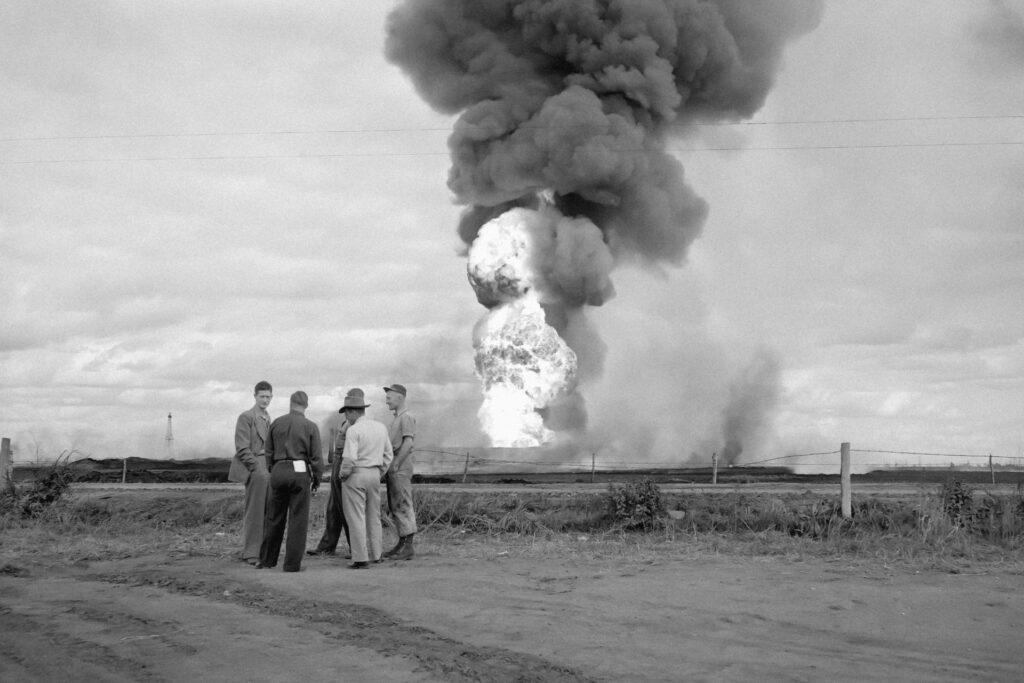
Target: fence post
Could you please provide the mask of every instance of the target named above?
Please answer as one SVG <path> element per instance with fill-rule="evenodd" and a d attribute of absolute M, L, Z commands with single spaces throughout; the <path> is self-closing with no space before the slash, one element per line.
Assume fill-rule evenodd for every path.
<path fill-rule="evenodd" d="M 594 483 L 595 479 L 595 461 L 596 453 L 592 451 L 592 456 L 591 479 L 591 483 Z"/>
<path fill-rule="evenodd" d="M 468 473 L 470 456 L 470 452 L 471 451 L 467 450 L 464 468 L 464 471 L 462 477 L 462 483 L 466 483 Z"/>
<path fill-rule="evenodd" d="M 851 485 L 850 464 L 850 446 L 849 442 L 843 442 L 840 449 L 841 455 L 841 469 L 840 473 L 841 495 L 841 511 L 843 518 L 848 519 L 852 517 Z"/>
<path fill-rule="evenodd" d="M 990 453 L 988 457 L 989 466 L 991 477 L 991 481 L 994 486 L 995 482 L 995 476 L 993 463 L 993 459 L 991 453 Z"/>
<path fill-rule="evenodd" d="M 122 480 L 122 484 L 126 483 L 127 467 L 127 458 L 123 458 Z"/>
<path fill-rule="evenodd" d="M 717 484 L 718 467 L 718 463 L 717 452 L 713 452 L 712 459 L 712 484 L 715 485 Z"/>
<path fill-rule="evenodd" d="M 13 459 L 10 444 L 10 438 L 4 437 L 0 443 L 0 484 L 5 489 L 13 493 L 14 492 L 13 471 Z"/>

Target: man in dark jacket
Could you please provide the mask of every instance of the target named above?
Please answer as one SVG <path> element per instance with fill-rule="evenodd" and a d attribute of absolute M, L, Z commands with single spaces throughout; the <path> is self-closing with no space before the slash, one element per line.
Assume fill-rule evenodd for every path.
<path fill-rule="evenodd" d="M 323 462 L 319 430 L 316 424 L 306 418 L 304 414 L 308 404 L 306 392 L 298 391 L 290 396 L 290 413 L 274 420 L 270 427 L 266 445 L 266 450 L 270 475 L 270 493 L 258 568 L 275 567 L 287 524 L 287 537 L 283 570 L 287 572 L 299 572 L 305 549 L 311 492 L 318 487 L 323 471 Z"/>

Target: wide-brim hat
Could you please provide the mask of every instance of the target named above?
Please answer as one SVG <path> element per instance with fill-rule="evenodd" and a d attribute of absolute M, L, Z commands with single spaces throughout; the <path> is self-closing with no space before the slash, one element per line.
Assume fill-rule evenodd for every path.
<path fill-rule="evenodd" d="M 365 408 L 371 406 L 367 402 L 366 404 L 363 390 L 358 388 L 353 388 L 347 392 L 344 401 L 343 407 L 339 409 L 339 414 L 347 408 Z"/>

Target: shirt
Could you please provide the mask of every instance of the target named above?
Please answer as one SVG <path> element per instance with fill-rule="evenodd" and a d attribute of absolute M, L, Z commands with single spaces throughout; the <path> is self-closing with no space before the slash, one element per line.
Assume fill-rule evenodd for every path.
<path fill-rule="evenodd" d="M 389 437 L 393 450 L 396 454 L 406 436 L 414 439 L 416 430 L 416 419 L 403 407 L 395 416 L 389 427 Z"/>
<path fill-rule="evenodd" d="M 381 422 L 362 416 L 347 429 L 342 460 L 342 475 L 348 475 L 354 467 L 380 467 L 382 471 L 388 468 L 393 458 L 393 450 L 388 435 L 388 430 Z"/>
<path fill-rule="evenodd" d="M 266 444 L 266 451 L 272 462 L 288 459 L 308 461 L 314 476 L 318 478 L 323 474 L 323 460 L 319 430 L 316 424 L 309 420 L 300 412 L 295 411 L 275 419 L 271 425 Z"/>

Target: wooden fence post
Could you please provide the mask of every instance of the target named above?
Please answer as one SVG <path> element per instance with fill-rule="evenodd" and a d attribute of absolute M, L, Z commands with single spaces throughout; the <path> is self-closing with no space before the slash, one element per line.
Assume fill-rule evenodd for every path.
<path fill-rule="evenodd" d="M 841 443 L 841 470 L 840 474 L 841 494 L 841 511 L 843 518 L 848 519 L 852 517 L 851 483 L 850 464 L 850 445 L 848 441 Z"/>
<path fill-rule="evenodd" d="M 713 452 L 712 459 L 712 484 L 715 485 L 717 484 L 718 467 L 718 461 L 717 452 Z"/>
<path fill-rule="evenodd" d="M 12 452 L 10 446 L 10 438 L 4 437 L 0 443 L 0 485 L 5 489 L 13 493 L 14 492 L 13 471 L 13 461 Z"/>
<path fill-rule="evenodd" d="M 596 453 L 592 451 L 592 456 L 591 479 L 591 483 L 594 483 L 595 479 L 595 463 Z"/>
<path fill-rule="evenodd" d="M 989 466 L 991 477 L 991 481 L 994 486 L 995 482 L 995 476 L 993 463 L 993 459 L 991 453 L 990 453 L 988 458 Z"/>
<path fill-rule="evenodd" d="M 471 451 L 467 450 L 464 468 L 464 471 L 462 477 L 462 483 L 466 483 L 468 473 L 470 456 L 470 452 Z"/>

